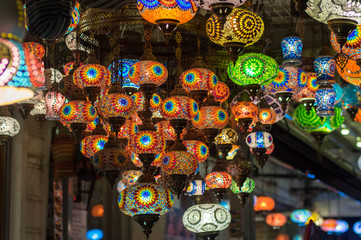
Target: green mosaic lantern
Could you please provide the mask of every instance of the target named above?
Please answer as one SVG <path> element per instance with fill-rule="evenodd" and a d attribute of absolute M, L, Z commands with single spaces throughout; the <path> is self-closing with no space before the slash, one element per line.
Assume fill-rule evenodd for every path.
<path fill-rule="evenodd" d="M 272 79 L 277 75 L 278 71 L 278 65 L 276 61 L 272 58 L 266 55 L 259 53 L 247 53 L 247 54 L 240 55 L 235 63 L 231 62 L 229 63 L 227 71 L 229 76 L 231 80 L 237 84 L 242 86 L 251 85 L 265 85 L 269 84 Z"/>
<path fill-rule="evenodd" d="M 249 197 L 250 196 L 250 192 L 251 194 L 255 188 L 255 183 L 253 179 L 251 178 L 247 178 L 240 189 L 236 181 L 232 180 L 232 182 L 230 188 L 233 193 L 237 195 L 237 196 L 240 200 L 241 204 L 244 205 Z"/>

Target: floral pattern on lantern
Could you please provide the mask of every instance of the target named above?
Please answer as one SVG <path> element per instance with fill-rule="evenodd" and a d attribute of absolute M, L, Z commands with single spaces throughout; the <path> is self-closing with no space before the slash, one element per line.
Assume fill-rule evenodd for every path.
<path fill-rule="evenodd" d="M 22 44 L 23 49 L 28 51 L 35 55 L 37 58 L 41 60 L 44 57 L 45 53 L 45 49 L 40 43 L 32 42 L 26 42 Z"/>
<path fill-rule="evenodd" d="M 130 143 L 129 145 L 131 150 L 137 154 L 144 154 L 148 153 L 149 154 L 158 154 L 162 152 L 163 151 L 164 141 L 158 133 L 154 131 L 138 131 L 134 136 L 134 137 L 130 139 Z"/>
<path fill-rule="evenodd" d="M 100 172 L 108 170 L 116 171 L 120 171 L 130 166 L 131 162 L 129 153 L 124 149 L 116 148 L 109 148 L 105 147 L 105 148 L 97 152 L 92 158 L 91 162 L 95 170 L 99 171 Z"/>
<path fill-rule="evenodd" d="M 60 116 L 61 120 L 69 124 L 74 123 L 85 123 L 87 124 L 95 120 L 96 116 L 96 111 L 94 107 L 90 102 L 86 101 L 71 101 L 67 103 L 66 103 L 61 107 L 60 112 Z"/>
<path fill-rule="evenodd" d="M 94 136 L 91 135 L 86 137 L 81 141 L 80 146 L 80 150 L 83 155 L 88 158 L 89 158 L 95 155 L 95 153 L 96 153 L 104 148 L 105 144 L 108 140 L 108 137 L 106 136 L 102 136 L 98 135 Z"/>
<path fill-rule="evenodd" d="M 174 201 L 173 196 L 169 189 L 157 184 L 153 183 L 140 183 L 128 187 L 121 192 L 118 199 L 118 204 L 119 208 L 123 213 L 127 215 L 132 216 L 143 214 L 157 214 L 162 215 L 166 213 L 170 210 L 173 205 Z"/>
<path fill-rule="evenodd" d="M 261 108 L 259 111 L 258 118 L 261 123 L 265 125 L 271 125 L 275 123 L 277 118 L 277 116 L 275 112 L 272 108 Z"/>
<path fill-rule="evenodd" d="M 137 5 L 140 15 L 146 20 L 156 25 L 158 21 L 165 20 L 173 22 L 174 21 L 180 24 L 185 23 L 189 21 L 193 18 L 197 11 L 197 7 L 193 0 L 184 0 L 178 1 L 174 0 L 170 0 L 166 2 L 158 0 L 152 0 L 154 1 L 146 0 L 138 0 Z"/>
<path fill-rule="evenodd" d="M 135 104 L 133 99 L 125 94 L 115 93 L 112 93 L 108 94 L 104 95 L 106 96 L 100 98 L 99 105 L 100 110 L 101 108 L 101 112 L 106 118 L 115 117 L 119 117 L 130 118 L 133 114 L 135 110 Z"/>
<path fill-rule="evenodd" d="M 300 68 L 292 66 L 287 66 L 283 65 L 279 67 L 279 71 L 277 77 L 273 79 L 271 83 L 269 85 L 265 86 L 265 90 L 269 93 L 273 94 L 274 96 L 276 93 L 285 92 L 290 92 L 294 94 L 302 90 L 302 88 L 306 87 L 307 83 L 307 76 L 305 72 Z"/>
<path fill-rule="evenodd" d="M 266 148 L 270 147 L 273 141 L 272 135 L 270 133 L 262 131 L 255 131 L 257 132 L 253 132 L 247 135 L 246 140 L 247 145 L 251 148 Z"/>
<path fill-rule="evenodd" d="M 109 70 L 105 67 L 101 65 L 97 64 L 84 64 L 75 70 L 73 77 L 74 84 L 81 89 L 87 87 L 98 87 L 107 88 L 110 84 L 110 80 L 111 74 Z"/>
<path fill-rule="evenodd" d="M 244 9 L 238 8 L 234 8 L 228 16 L 223 28 L 222 27 L 219 18 L 216 14 L 211 15 L 207 21 L 206 28 L 207 34 L 211 41 L 217 44 L 222 45 L 233 42 L 244 44 L 247 46 L 251 45 L 258 41 L 261 37 L 263 33 L 264 29 L 264 23 L 261 17 L 255 13 Z"/>
<path fill-rule="evenodd" d="M 167 79 L 168 77 L 168 71 L 163 64 L 160 63 L 155 61 L 141 61 L 132 65 L 129 70 L 129 79 L 135 84 L 139 86 L 146 84 L 154 84 L 158 86 L 162 85 Z"/>
<path fill-rule="evenodd" d="M 215 142 L 217 145 L 220 144 L 236 144 L 238 141 L 238 135 L 236 131 L 231 128 L 223 128 L 220 133 L 215 137 Z"/>
<path fill-rule="evenodd" d="M 311 216 L 311 211 L 310 211 L 306 209 L 298 209 L 300 210 L 296 210 L 291 213 L 290 217 L 292 221 L 300 225 L 301 226 L 303 226 Z"/>
<path fill-rule="evenodd" d="M 336 99 L 336 93 L 332 85 L 320 85 L 315 95 L 316 99 L 316 112 L 318 116 L 322 117 L 333 116 L 334 114 L 334 110 Z"/>
<path fill-rule="evenodd" d="M 203 162 L 208 158 L 209 154 L 209 150 L 208 146 L 204 143 L 200 141 L 196 140 L 190 140 L 188 141 L 183 141 L 183 143 L 186 147 L 187 148 L 187 152 L 193 155 L 199 163 L 202 162 Z"/>
<path fill-rule="evenodd" d="M 163 158 L 163 162 L 161 166 L 162 170 L 163 173 L 169 175 L 176 174 L 189 175 L 194 174 L 198 167 L 198 163 L 196 159 L 191 153 L 183 151 L 172 151 L 167 153 L 166 153 L 164 157 Z"/>
<path fill-rule="evenodd" d="M 214 88 L 215 89 L 211 90 L 211 94 L 213 95 L 215 100 L 218 102 L 222 103 L 226 101 L 230 95 L 230 90 L 227 84 L 223 82 L 219 81 L 218 82 Z"/>
<path fill-rule="evenodd" d="M 297 36 L 290 36 L 284 38 L 281 43 L 281 47 L 283 56 L 283 64 L 297 65 L 301 65 L 302 64 L 301 57 L 303 46 L 303 44 L 301 38 Z"/>
<path fill-rule="evenodd" d="M 342 50 L 343 53 L 350 57 L 350 59 L 355 60 L 359 59 L 361 56 L 361 47 L 360 49 L 361 43 L 361 25 L 358 25 L 357 28 L 348 35 L 346 43 L 343 45 Z M 331 37 L 330 41 L 333 48 L 337 53 L 341 53 L 341 49 L 336 37 L 336 36 L 332 30 L 331 32 Z"/>
<path fill-rule="evenodd" d="M 218 78 L 217 77 L 211 70 L 204 68 L 192 68 L 182 73 L 180 77 L 180 82 L 184 89 L 188 92 L 199 90 L 203 90 L 208 91 L 214 89 L 218 82 Z"/>
<path fill-rule="evenodd" d="M 306 87 L 302 88 L 301 91 L 293 95 L 293 99 L 296 101 L 300 102 L 303 100 L 315 99 L 316 97 L 316 92 L 320 86 L 316 83 L 317 79 L 316 73 L 310 72 L 308 72 L 306 73 L 307 77 L 307 83 Z"/>
<path fill-rule="evenodd" d="M 172 96 L 168 98 L 167 98 L 162 101 L 161 110 L 161 112 L 162 116 L 168 120 L 175 119 L 183 119 L 190 120 L 196 116 L 198 114 L 199 110 L 197 103 L 192 99 L 186 96 Z"/>
<path fill-rule="evenodd" d="M 199 117 L 199 121 L 193 121 L 194 126 L 200 129 L 212 128 L 213 129 L 221 129 L 225 127 L 228 123 L 229 119 L 228 113 L 223 109 L 221 107 L 215 106 L 205 106 L 201 108 L 199 112 L 200 116 Z"/>
<path fill-rule="evenodd" d="M 232 182 L 232 178 L 231 175 L 226 172 L 212 172 L 208 174 L 205 179 L 205 182 L 208 188 L 212 189 L 221 188 L 229 188 Z"/>
<path fill-rule="evenodd" d="M 275 202 L 271 197 L 265 196 L 258 196 L 254 206 L 254 211 L 258 212 L 261 211 L 272 211 L 275 207 Z"/>
<path fill-rule="evenodd" d="M 331 56 L 320 56 L 314 59 L 314 66 L 317 77 L 317 81 L 334 81 L 334 77 L 336 68 L 336 63 L 333 57 Z"/>
<path fill-rule="evenodd" d="M 127 170 L 129 171 L 125 171 L 122 176 L 122 180 L 126 186 L 130 186 L 135 185 L 139 177 L 143 174 L 142 171 L 138 170 Z"/>
<path fill-rule="evenodd" d="M 48 120 L 58 120 L 60 119 L 60 115 L 61 109 L 65 102 L 65 98 L 61 93 L 57 92 L 48 92 L 45 96 L 46 110 L 46 114 L 45 118 Z"/>
<path fill-rule="evenodd" d="M 72 12 L 72 15 L 71 22 L 66 33 L 64 34 L 67 34 L 73 31 L 77 26 L 80 20 L 80 14 L 79 10 L 80 6 L 79 2 L 76 2 Z"/>
<path fill-rule="evenodd" d="M 247 53 L 239 56 L 235 63 L 231 62 L 229 64 L 227 70 L 228 75 L 233 82 L 239 85 L 249 85 L 253 84 L 266 85 L 270 82 L 269 80 L 273 78 L 277 75 L 278 71 L 278 65 L 276 61 L 272 58 L 266 55 L 259 53 Z"/>
<path fill-rule="evenodd" d="M 136 111 L 143 111 L 144 109 L 145 104 L 145 100 L 144 96 L 142 92 L 136 92 L 130 97 L 134 100 L 136 107 Z M 156 111 L 160 108 L 162 100 L 160 96 L 157 94 L 153 94 L 152 98 L 150 100 L 150 109 L 152 112 Z"/>
<path fill-rule="evenodd" d="M 271 213 L 266 216 L 266 223 L 270 226 L 276 228 L 278 228 L 284 226 L 287 222 L 287 218 L 284 214 L 280 213 Z"/>

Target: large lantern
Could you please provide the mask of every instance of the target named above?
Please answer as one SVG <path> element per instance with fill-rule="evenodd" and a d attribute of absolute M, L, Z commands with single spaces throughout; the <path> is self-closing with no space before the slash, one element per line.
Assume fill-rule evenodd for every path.
<path fill-rule="evenodd" d="M 303 44 L 301 38 L 297 36 L 288 36 L 283 39 L 281 43 L 281 47 L 283 55 L 283 63 L 281 64 L 287 65 L 298 66 L 302 64 L 301 57 L 303 46 Z"/>

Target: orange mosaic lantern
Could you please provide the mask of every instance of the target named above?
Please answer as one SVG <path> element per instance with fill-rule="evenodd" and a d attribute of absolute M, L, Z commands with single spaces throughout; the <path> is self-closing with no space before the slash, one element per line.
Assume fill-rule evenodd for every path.
<path fill-rule="evenodd" d="M 94 206 L 93 206 L 91 210 L 91 214 L 92 216 L 97 218 L 99 217 L 103 217 L 104 215 L 104 208 L 103 204 L 99 204 Z"/>
<path fill-rule="evenodd" d="M 331 232 L 335 230 L 337 226 L 337 220 L 333 219 L 329 219 L 325 220 L 321 226 L 321 229 L 326 232 Z"/>
<path fill-rule="evenodd" d="M 261 196 L 257 197 L 257 200 L 254 206 L 254 211 L 258 212 L 261 211 L 272 211 L 275 207 L 275 202 L 273 198 L 266 196 Z"/>
<path fill-rule="evenodd" d="M 266 223 L 270 226 L 274 228 L 278 228 L 284 226 L 286 223 L 287 222 L 287 218 L 284 214 L 280 213 L 271 213 L 273 214 L 268 214 L 266 217 Z"/>

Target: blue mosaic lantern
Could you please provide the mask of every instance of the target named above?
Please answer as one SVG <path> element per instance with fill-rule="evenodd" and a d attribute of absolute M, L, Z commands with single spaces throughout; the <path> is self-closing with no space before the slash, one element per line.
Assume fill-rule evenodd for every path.
<path fill-rule="evenodd" d="M 302 64 L 301 57 L 303 46 L 303 44 L 301 38 L 297 36 L 290 36 L 284 38 L 281 43 L 281 47 L 283 55 L 283 63 L 281 64 L 287 65 L 298 66 Z"/>
<path fill-rule="evenodd" d="M 322 84 L 316 92 L 316 110 L 317 116 L 321 117 L 325 117 L 332 116 L 335 114 L 334 110 L 336 99 L 336 93 L 332 85 L 333 84 Z"/>
<path fill-rule="evenodd" d="M 321 56 L 317 57 L 314 61 L 314 66 L 317 77 L 317 82 L 315 83 L 319 84 L 327 82 L 334 82 L 334 80 L 336 65 L 334 58 L 332 56 L 326 55 L 328 56 Z"/>
<path fill-rule="evenodd" d="M 290 217 L 292 221 L 296 223 L 300 226 L 304 226 L 307 221 L 311 216 L 312 215 L 311 211 L 310 211 L 306 209 L 299 209 L 292 212 Z"/>

